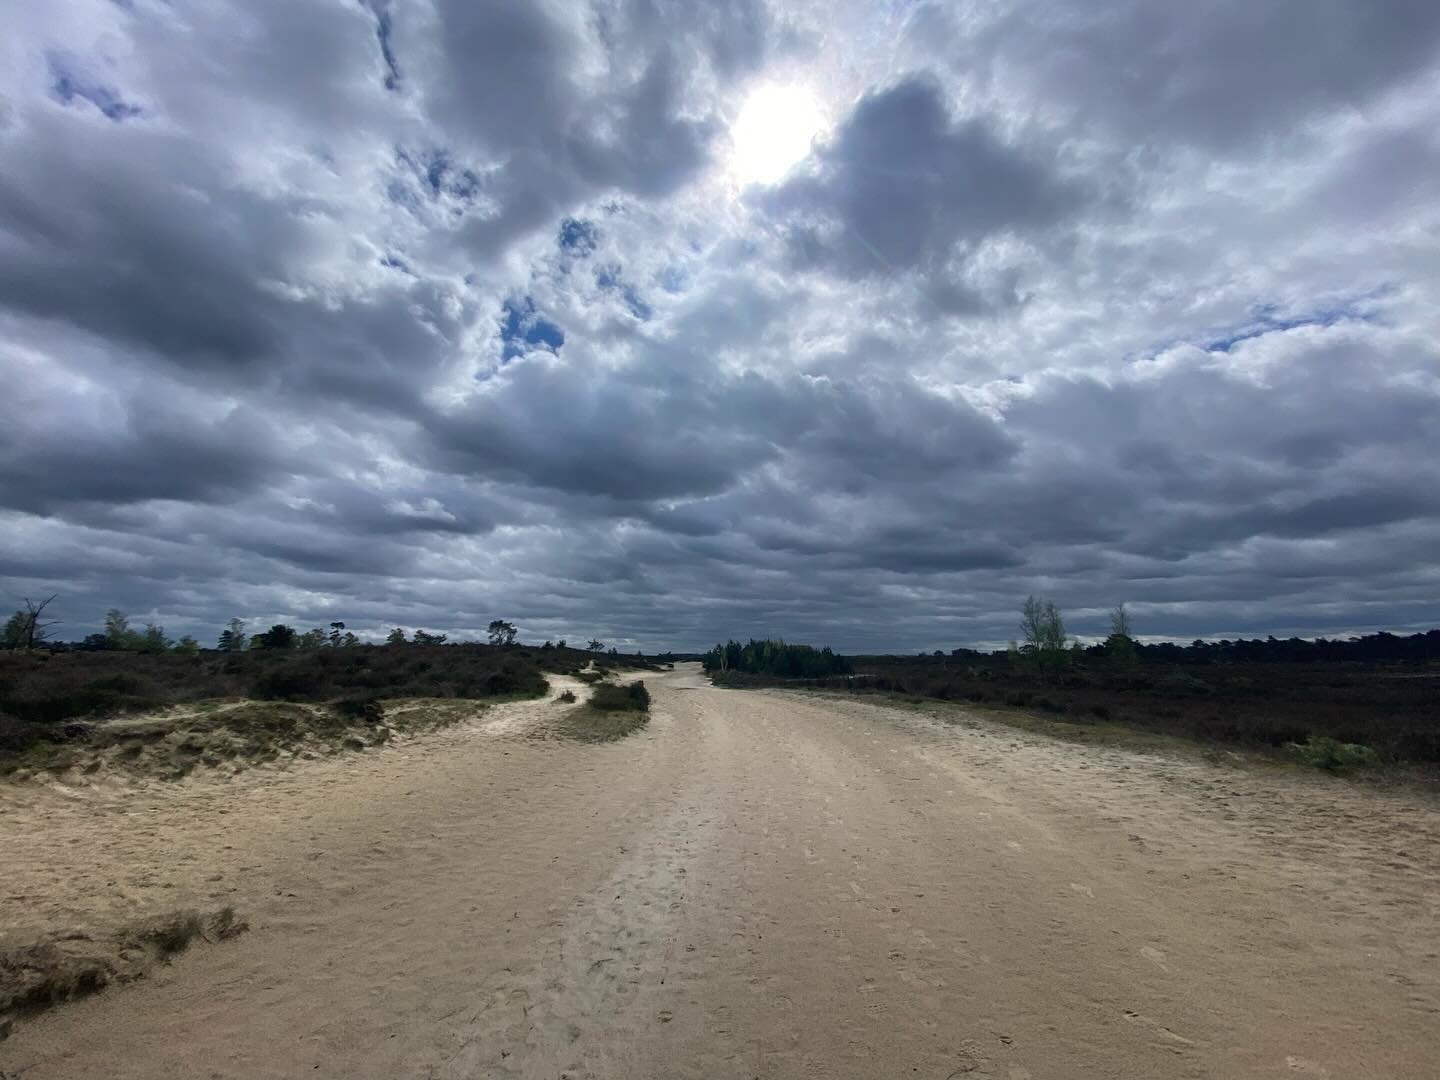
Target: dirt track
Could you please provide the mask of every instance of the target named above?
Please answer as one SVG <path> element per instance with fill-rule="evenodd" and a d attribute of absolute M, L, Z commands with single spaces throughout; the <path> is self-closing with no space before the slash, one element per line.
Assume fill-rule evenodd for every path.
<path fill-rule="evenodd" d="M 1434 1080 L 1440 1047 L 1440 812 L 1323 777 L 1267 775 L 1047 741 L 981 722 L 957 725 L 858 702 L 710 689 L 688 670 L 654 680 L 655 716 L 646 732 L 602 747 L 531 739 L 549 704 L 522 706 L 404 745 L 231 780 L 43 796 L 52 802 L 0 806 L 11 920 L 47 889 L 71 888 L 75 912 L 234 902 L 255 928 L 233 943 L 194 949 L 150 980 L 51 1012 L 0 1043 L 0 1069 L 22 1078 L 407 1077 L 1001 1078 L 1329 1077 Z"/>

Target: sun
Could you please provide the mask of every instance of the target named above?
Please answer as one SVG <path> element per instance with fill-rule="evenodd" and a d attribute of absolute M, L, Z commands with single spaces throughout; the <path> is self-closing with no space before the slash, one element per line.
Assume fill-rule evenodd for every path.
<path fill-rule="evenodd" d="M 732 150 L 731 171 L 742 184 L 772 184 L 779 180 L 809 152 L 812 141 L 825 125 L 824 114 L 819 102 L 811 92 L 802 86 L 773 84 L 758 88 L 748 97 L 731 129 Z"/>

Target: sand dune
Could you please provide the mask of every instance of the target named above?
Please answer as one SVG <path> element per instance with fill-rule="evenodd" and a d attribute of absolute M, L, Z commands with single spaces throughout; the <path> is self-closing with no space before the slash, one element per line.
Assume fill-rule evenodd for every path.
<path fill-rule="evenodd" d="M 247 936 L 193 950 L 139 982 L 22 1022 L 0 1048 L 0 1071 L 27 1079 L 89 1077 L 928 1077 L 1333 1077 L 1433 1078 L 1440 1042 L 1440 814 L 1433 806 L 1319 777 L 1261 773 L 1049 741 L 976 720 L 958 725 L 857 701 L 711 689 L 685 669 L 657 680 L 651 725 L 625 740 L 599 746 L 535 737 L 562 706 L 552 701 L 501 706 L 468 723 L 361 754 L 172 783 L 8 786 L 0 796 L 0 927 L 10 940 L 68 925 L 100 929 L 167 909 L 233 904 L 252 925 Z"/>

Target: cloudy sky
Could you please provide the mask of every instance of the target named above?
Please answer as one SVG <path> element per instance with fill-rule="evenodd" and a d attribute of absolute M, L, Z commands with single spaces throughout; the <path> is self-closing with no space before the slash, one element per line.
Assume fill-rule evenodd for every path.
<path fill-rule="evenodd" d="M 81 637 L 113 606 L 211 642 L 226 618 L 475 633 L 495 616 L 515 620 L 526 639 L 600 637 L 626 648 L 700 647 L 725 636 L 777 634 L 858 651 L 1004 642 L 1027 592 L 1053 597 L 1081 635 L 1101 633 L 1105 608 L 1126 600 L 1142 634 L 1166 637 L 1407 629 L 1440 624 L 1440 10 L 1435 0 L 1093 0 L 728 4 L 633 0 L 54 0 L 13 11 L 0 42 L 0 576 L 7 603 L 56 591 L 62 636 Z"/>

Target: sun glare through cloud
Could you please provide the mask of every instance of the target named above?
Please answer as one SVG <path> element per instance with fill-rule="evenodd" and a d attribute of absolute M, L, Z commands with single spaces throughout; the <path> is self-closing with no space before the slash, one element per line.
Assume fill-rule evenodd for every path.
<path fill-rule="evenodd" d="M 770 84 L 757 89 L 747 98 L 731 130 L 733 149 L 731 168 L 734 175 L 743 184 L 774 184 L 807 155 L 814 139 L 825 127 L 824 112 L 817 97 L 803 86 Z"/>

